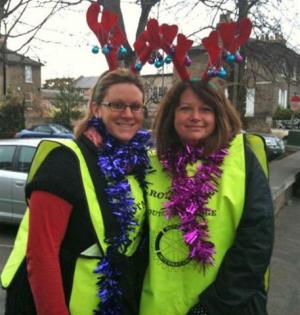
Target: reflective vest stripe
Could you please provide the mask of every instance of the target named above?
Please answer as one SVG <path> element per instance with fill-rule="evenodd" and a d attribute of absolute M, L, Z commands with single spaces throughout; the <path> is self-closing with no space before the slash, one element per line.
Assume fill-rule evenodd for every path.
<path fill-rule="evenodd" d="M 248 144 L 252 150 L 260 164 L 267 178 L 269 177 L 269 168 L 266 151 L 266 147 L 265 140 L 260 136 L 252 134 L 245 134 L 246 140 Z"/>

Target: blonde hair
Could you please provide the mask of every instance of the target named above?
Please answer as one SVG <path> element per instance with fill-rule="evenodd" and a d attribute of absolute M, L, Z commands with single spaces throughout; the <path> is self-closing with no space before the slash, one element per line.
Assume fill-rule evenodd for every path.
<path fill-rule="evenodd" d="M 74 128 L 74 133 L 76 138 L 80 137 L 81 134 L 87 130 L 88 126 L 88 121 L 92 118 L 94 114 L 91 105 L 93 102 L 100 106 L 107 93 L 108 89 L 115 84 L 125 83 L 129 83 L 134 85 L 141 91 L 144 97 L 144 89 L 143 84 L 140 78 L 137 74 L 134 74 L 131 70 L 123 68 L 119 68 L 109 72 L 107 71 L 102 74 L 98 79 L 93 89 L 91 97 L 89 103 L 88 109 L 83 118 L 77 122 Z"/>

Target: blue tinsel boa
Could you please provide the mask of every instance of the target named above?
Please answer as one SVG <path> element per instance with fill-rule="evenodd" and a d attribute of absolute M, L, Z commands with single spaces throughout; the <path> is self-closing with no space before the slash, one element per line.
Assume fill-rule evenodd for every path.
<path fill-rule="evenodd" d="M 102 145 L 98 153 L 98 165 L 101 172 L 107 181 L 106 193 L 110 207 L 120 226 L 120 232 L 112 239 L 105 240 L 109 245 L 105 256 L 101 258 L 95 272 L 99 277 L 98 285 L 99 290 L 97 295 L 100 299 L 97 310 L 93 311 L 95 315 L 122 315 L 121 304 L 122 292 L 118 284 L 118 278 L 121 274 L 111 262 L 113 253 L 117 250 L 124 254 L 131 241 L 127 235 L 136 228 L 134 200 L 132 194 L 130 186 L 126 177 L 128 173 L 135 175 L 144 189 L 145 187 L 145 173 L 150 170 L 149 161 L 147 154 L 147 150 L 151 145 L 149 132 L 144 130 L 138 131 L 134 137 L 127 143 L 122 143 L 108 133 L 102 120 L 98 118 L 94 118 L 89 121 L 89 126 L 95 127 L 103 139 Z"/>

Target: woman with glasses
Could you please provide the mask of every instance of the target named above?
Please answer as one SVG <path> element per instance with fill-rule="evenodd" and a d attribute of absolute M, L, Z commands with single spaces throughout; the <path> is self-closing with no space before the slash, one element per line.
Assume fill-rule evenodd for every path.
<path fill-rule="evenodd" d="M 145 176 L 149 168 L 148 158 L 146 153 L 150 135 L 141 129 L 144 117 L 144 90 L 139 77 L 126 69 L 117 69 L 101 76 L 95 85 L 86 115 L 75 127 L 76 140 L 43 141 L 37 150 L 28 178 L 26 192 L 29 208 L 21 225 L 15 247 L 1 277 L 2 283 L 7 289 L 6 315 L 49 315 L 138 314 L 140 293 L 146 263 L 144 233 L 143 229 L 145 210 L 143 194 L 145 186 Z M 92 130 L 97 136 L 97 142 L 92 141 L 87 130 Z"/>

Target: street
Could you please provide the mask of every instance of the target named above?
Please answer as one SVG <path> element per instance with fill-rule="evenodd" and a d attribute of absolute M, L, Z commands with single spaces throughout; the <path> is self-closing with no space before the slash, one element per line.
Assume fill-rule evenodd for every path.
<path fill-rule="evenodd" d="M 12 248 L 12 247 L 17 230 L 17 227 L 8 225 L 0 224 L 0 270 L 2 271 L 3 268 L 9 254 Z M 5 291 L 0 289 L 0 315 L 4 315 L 4 307 Z"/>
<path fill-rule="evenodd" d="M 269 315 L 280 315 L 284 314 L 293 315 L 300 315 L 300 289 L 299 285 L 300 279 L 300 262 L 299 258 L 300 254 L 300 231 L 299 227 L 300 217 L 300 199 L 293 198 L 285 207 L 280 210 L 275 219 L 276 234 L 275 239 L 275 245 L 271 265 L 271 276 L 268 307 Z M 0 225 L 0 269 L 2 270 L 4 264 L 11 250 L 15 235 L 17 230 L 16 227 Z M 4 305 L 5 291 L 0 289 L 0 315 L 4 315 Z"/>

